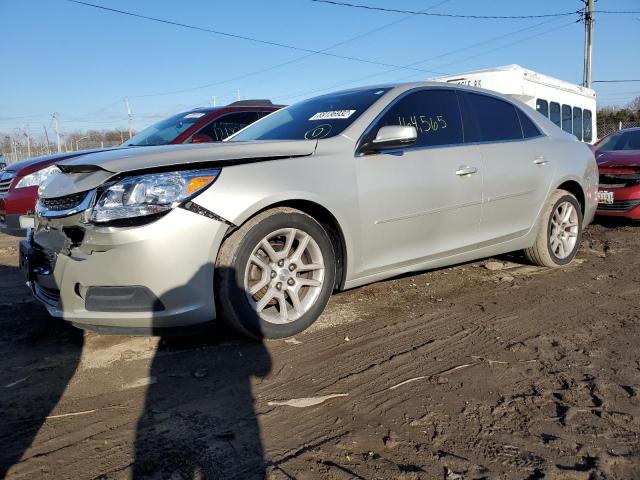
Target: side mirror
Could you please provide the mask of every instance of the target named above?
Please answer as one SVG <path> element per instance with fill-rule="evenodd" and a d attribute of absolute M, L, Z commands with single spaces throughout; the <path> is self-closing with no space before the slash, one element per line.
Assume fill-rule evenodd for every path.
<path fill-rule="evenodd" d="M 385 149 L 397 148 L 410 146 L 416 143 L 417 139 L 417 129 L 413 126 L 390 125 L 392 126 L 385 126 L 379 129 L 375 138 L 362 149 L 363 153 L 373 152 Z"/>
<path fill-rule="evenodd" d="M 191 139 L 191 143 L 209 143 L 213 142 L 213 139 L 207 135 L 199 133 L 197 133 L 193 135 Z"/>

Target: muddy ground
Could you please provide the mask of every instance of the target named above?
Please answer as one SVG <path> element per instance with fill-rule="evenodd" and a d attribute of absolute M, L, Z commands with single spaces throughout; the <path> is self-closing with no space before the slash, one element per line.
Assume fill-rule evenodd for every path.
<path fill-rule="evenodd" d="M 591 225 L 574 266 L 554 271 L 530 267 L 518 256 L 499 258 L 502 270 L 488 270 L 483 261 L 391 280 L 335 295 L 320 322 L 296 339 L 254 343 L 220 329 L 205 335 L 173 339 L 110 337 L 82 332 L 51 318 L 29 295 L 16 268 L 16 239 L 0 236 L 0 474 L 12 479 L 210 478 L 331 479 L 640 479 L 640 227 L 622 224 Z"/>

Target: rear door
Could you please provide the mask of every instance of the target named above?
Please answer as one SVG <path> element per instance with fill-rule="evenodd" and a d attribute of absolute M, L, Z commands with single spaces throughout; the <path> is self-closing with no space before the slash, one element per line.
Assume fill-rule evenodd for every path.
<path fill-rule="evenodd" d="M 410 92 L 396 100 L 369 128 L 364 136 L 363 142 L 371 141 L 381 127 L 389 125 L 414 125 L 419 133 L 415 146 L 356 156 L 363 244 L 361 272 L 365 274 L 394 267 L 406 266 L 465 250 L 477 240 L 481 210 L 482 188 L 482 170 L 476 146 L 464 146 L 460 111 L 455 91 L 448 89 L 424 89 Z"/>
<path fill-rule="evenodd" d="M 513 104 L 497 97 L 471 92 L 460 92 L 464 120 L 466 141 L 476 143 L 479 149 L 484 169 L 484 191 L 482 212 L 481 235 L 484 241 L 503 241 L 523 235 L 532 227 L 539 211 L 548 194 L 554 166 L 547 149 L 549 142 L 524 111 Z"/>

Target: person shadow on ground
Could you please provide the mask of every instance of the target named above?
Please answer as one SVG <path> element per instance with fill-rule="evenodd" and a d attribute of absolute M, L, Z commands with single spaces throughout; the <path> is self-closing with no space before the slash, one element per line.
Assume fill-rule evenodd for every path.
<path fill-rule="evenodd" d="M 234 334 L 221 327 L 191 336 L 163 338 L 152 361 L 148 388 L 143 412 L 138 422 L 135 443 L 135 458 L 131 473 L 134 479 L 263 479 L 265 475 L 265 463 L 259 425 L 257 421 L 251 382 L 253 378 L 264 378 L 271 370 L 271 359 L 265 346 L 261 341 L 251 340 Z M 196 275 L 213 275 L 213 265 L 203 267 Z M 187 285 L 176 290 L 194 288 Z M 169 296 L 180 292 L 172 291 Z"/>
<path fill-rule="evenodd" d="M 0 478 L 11 478 L 12 472 L 19 469 L 19 462 L 31 446 L 40 429 L 58 403 L 75 373 L 80 361 L 84 340 L 82 331 L 61 320 L 50 317 L 43 306 L 33 299 L 24 284 L 22 272 L 17 268 L 0 264 L 0 352 L 4 353 L 0 372 Z"/>

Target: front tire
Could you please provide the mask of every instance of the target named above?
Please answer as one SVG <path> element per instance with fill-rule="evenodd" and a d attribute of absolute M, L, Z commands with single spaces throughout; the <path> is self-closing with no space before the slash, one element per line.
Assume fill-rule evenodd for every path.
<path fill-rule="evenodd" d="M 563 190 L 556 190 L 551 196 L 541 216 L 541 224 L 534 245 L 524 251 L 525 255 L 530 262 L 536 265 L 548 267 L 559 267 L 567 265 L 571 262 L 577 253 L 581 239 L 583 224 L 583 217 L 580 205 L 575 196 L 570 192 Z"/>
<path fill-rule="evenodd" d="M 306 329 L 320 316 L 328 301 L 335 285 L 336 265 L 334 249 L 331 240 L 323 227 L 312 217 L 300 211 L 285 206 L 263 212 L 250 220 L 233 233 L 224 241 L 217 258 L 215 270 L 216 300 L 217 309 L 228 324 L 241 333 L 257 338 L 277 339 L 292 336 Z"/>

